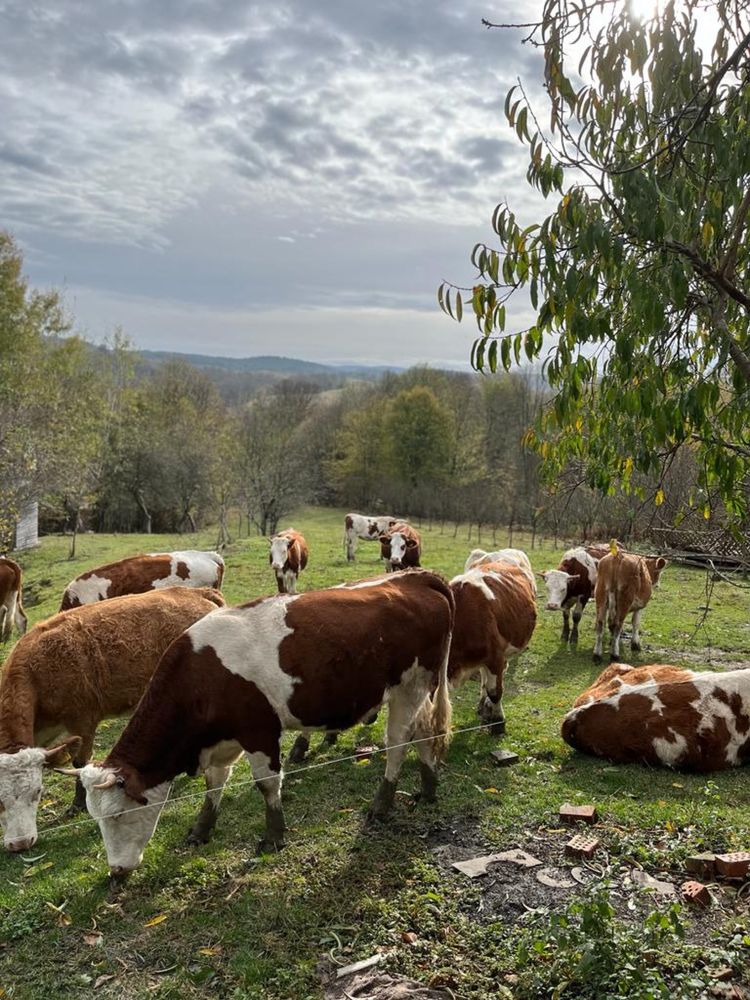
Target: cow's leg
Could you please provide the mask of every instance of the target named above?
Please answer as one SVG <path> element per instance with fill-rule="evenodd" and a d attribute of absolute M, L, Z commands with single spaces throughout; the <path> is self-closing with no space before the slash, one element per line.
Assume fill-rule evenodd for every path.
<path fill-rule="evenodd" d="M 596 636 L 593 654 L 593 659 L 595 663 L 602 663 L 602 657 L 603 636 L 607 607 L 607 601 L 605 597 L 605 601 L 596 600 Z"/>
<path fill-rule="evenodd" d="M 285 589 L 288 594 L 296 594 L 296 589 L 297 575 L 292 571 L 286 571 L 285 576 Z"/>
<path fill-rule="evenodd" d="M 5 627 L 10 625 L 7 607 L 4 604 L 0 606 L 0 641 L 6 642 L 10 636 L 10 627 Z"/>
<path fill-rule="evenodd" d="M 407 749 L 406 745 L 412 738 L 418 719 L 418 715 L 429 695 L 426 685 L 420 678 L 412 676 L 390 689 L 388 697 L 388 717 L 386 729 L 386 765 L 385 774 L 367 817 L 373 820 L 385 819 L 391 810 L 395 800 L 396 784 Z"/>
<path fill-rule="evenodd" d="M 502 703 L 503 687 L 503 677 L 507 662 L 502 654 L 499 653 L 488 661 L 481 669 L 483 689 L 485 693 L 485 699 L 481 718 L 486 722 L 490 723 L 490 731 L 492 735 L 502 735 L 505 731 L 505 717 Z"/>
<path fill-rule="evenodd" d="M 22 604 L 22 598 L 20 593 L 18 593 L 14 614 L 14 622 L 19 634 L 23 635 L 26 633 L 28 625 L 28 620 Z"/>
<path fill-rule="evenodd" d="M 206 793 L 202 807 L 187 837 L 187 842 L 193 844 L 207 843 L 216 824 L 219 807 L 225 785 L 232 772 L 233 766 L 209 766 L 205 768 L 204 773 L 206 788 Z"/>
<path fill-rule="evenodd" d="M 283 573 L 276 572 L 276 578 L 278 593 L 282 594 L 286 592 L 285 589 L 285 584 L 284 577 Z"/>
<path fill-rule="evenodd" d="M 642 608 L 633 612 L 632 621 L 632 628 L 631 649 L 635 652 L 639 652 L 641 649 L 640 636 L 640 620 L 642 612 Z"/>
<path fill-rule="evenodd" d="M 329 746 L 335 746 L 338 740 L 339 732 L 335 730 L 331 731 L 327 731 L 324 738 L 324 743 Z"/>
<path fill-rule="evenodd" d="M 561 635 L 561 641 L 568 642 L 570 637 L 570 606 L 563 605 L 562 609 L 563 623 L 563 627 Z"/>
<path fill-rule="evenodd" d="M 271 752 L 257 750 L 246 753 L 258 788 L 265 800 L 266 812 L 266 822 L 264 835 L 258 845 L 258 853 L 265 853 L 279 850 L 285 846 L 284 835 L 286 827 L 281 800 L 281 790 L 283 778 L 280 757 L 280 730 L 276 735 L 273 747 L 269 742 L 267 749 Z"/>
<path fill-rule="evenodd" d="M 579 596 L 573 609 L 573 626 L 570 638 L 571 644 L 577 644 L 579 637 L 579 625 L 587 600 Z"/>
<path fill-rule="evenodd" d="M 90 761 L 93 751 L 94 737 L 96 726 L 70 724 L 66 727 L 70 732 L 81 736 L 81 741 L 79 747 L 71 756 L 73 767 L 82 768 Z M 64 812 L 63 817 L 70 817 L 81 811 L 86 809 L 86 791 L 80 779 L 77 775 L 73 801 Z"/>
<path fill-rule="evenodd" d="M 420 762 L 421 791 L 417 797 L 422 801 L 430 803 L 435 801 L 438 783 L 438 763 L 434 750 L 434 733 L 431 721 L 432 703 L 431 699 L 426 699 L 418 713 L 416 725 L 414 730 L 415 746 Z"/>
<path fill-rule="evenodd" d="M 309 734 L 310 730 L 303 730 L 297 737 L 287 757 L 287 761 L 292 764 L 297 764 L 303 762 L 308 752 L 310 743 Z"/>

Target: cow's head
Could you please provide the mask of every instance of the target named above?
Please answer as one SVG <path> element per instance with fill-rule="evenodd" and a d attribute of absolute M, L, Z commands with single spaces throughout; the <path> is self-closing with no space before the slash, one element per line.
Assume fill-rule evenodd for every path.
<path fill-rule="evenodd" d="M 381 543 L 384 537 L 390 540 L 390 553 L 389 560 L 393 569 L 399 569 L 403 568 L 403 564 L 407 549 L 415 549 L 418 543 L 415 539 L 407 536 L 399 532 L 395 532 L 389 535 L 381 536 Z"/>
<path fill-rule="evenodd" d="M 101 830 L 111 874 L 117 877 L 126 875 L 140 864 L 145 847 L 155 831 L 164 803 L 168 796 L 171 782 L 165 782 L 145 790 L 136 776 L 125 776 L 120 771 L 95 765 L 87 765 L 78 772 L 85 790 L 88 811 L 97 822 Z"/>
<path fill-rule="evenodd" d="M 270 564 L 274 570 L 281 572 L 283 570 L 288 558 L 288 552 L 290 544 L 290 540 L 285 537 L 277 536 L 271 539 L 271 544 L 269 556 Z"/>
<path fill-rule="evenodd" d="M 37 812 L 42 790 L 44 770 L 61 763 L 68 751 L 80 746 L 80 737 L 71 737 L 63 743 L 51 749 L 36 747 L 22 749 L 14 753 L 0 753 L 0 824 L 3 830 L 4 848 L 13 852 L 28 850 L 37 842 Z"/>
<path fill-rule="evenodd" d="M 659 556 L 647 556 L 645 559 L 647 569 L 653 586 L 658 588 L 660 584 L 660 577 L 662 572 L 668 564 L 668 560 Z"/>
<path fill-rule="evenodd" d="M 547 610 L 560 610 L 567 599 L 569 581 L 575 578 L 574 576 L 562 570 L 555 569 L 542 572 L 539 575 L 544 581 L 547 587 L 547 602 L 546 606 Z"/>

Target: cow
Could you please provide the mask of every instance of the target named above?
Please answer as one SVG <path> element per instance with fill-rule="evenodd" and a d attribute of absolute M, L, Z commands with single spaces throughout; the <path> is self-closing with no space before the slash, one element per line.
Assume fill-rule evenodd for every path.
<path fill-rule="evenodd" d="M 563 620 L 563 628 L 561 638 L 563 642 L 577 643 L 579 636 L 578 629 L 581 618 L 586 605 L 593 595 L 597 579 L 597 561 L 582 545 L 566 551 L 556 569 L 544 571 L 540 575 L 547 587 L 547 610 L 562 610 Z M 570 613 L 573 608 L 573 627 L 571 632 L 570 623 Z"/>
<path fill-rule="evenodd" d="M 604 624 L 607 619 L 611 637 L 611 658 L 616 661 L 620 655 L 620 641 L 622 628 L 627 615 L 632 612 L 632 625 L 631 648 L 635 653 L 641 649 L 639 631 L 641 614 L 651 597 L 653 586 L 658 585 L 661 574 L 668 562 L 661 556 L 644 557 L 618 550 L 603 557 L 598 564 L 595 592 L 596 606 L 596 638 L 593 655 L 594 662 L 601 664 Z"/>
<path fill-rule="evenodd" d="M 505 732 L 505 718 L 502 704 L 503 678 L 508 659 L 524 651 L 530 642 L 536 623 L 536 591 L 533 579 L 525 569 L 513 562 L 499 560 L 493 563 L 483 563 L 452 579 L 450 585 L 455 601 L 455 622 L 450 654 L 448 672 L 451 685 L 455 686 L 479 671 L 481 676 L 481 690 L 477 713 L 482 721 L 490 723 L 493 735 Z"/>
<path fill-rule="evenodd" d="M 14 624 L 19 634 L 23 635 L 27 628 L 27 617 L 24 610 L 22 600 L 22 571 L 20 566 L 10 558 L 0 557 L 0 641 L 4 642 L 9 641 Z"/>
<path fill-rule="evenodd" d="M 274 535 L 270 541 L 269 562 L 274 571 L 279 593 L 286 593 L 295 594 L 297 581 L 300 572 L 305 569 L 309 556 L 309 549 L 306 541 L 302 534 L 290 528 Z"/>
<path fill-rule="evenodd" d="M 204 615 L 225 604 L 220 592 L 208 589 L 167 588 L 140 595 L 125 596 L 63 612 L 35 626 L 16 644 L 4 667 L 0 684 L 0 817 L 6 850 L 27 851 L 37 840 L 36 815 L 44 769 L 60 763 L 68 751 L 76 764 L 83 766 L 90 758 L 96 729 L 102 719 L 127 714 L 134 709 L 163 652 L 184 630 Z M 71 811 L 85 806 L 85 794 L 79 785 Z"/>
<path fill-rule="evenodd" d="M 491 552 L 487 552 L 481 549 L 473 549 L 465 563 L 464 572 L 468 572 L 470 569 L 496 562 L 507 563 L 512 563 L 523 569 L 530 581 L 536 596 L 536 583 L 534 573 L 529 558 L 524 551 L 513 548 L 508 548 Z"/>
<path fill-rule="evenodd" d="M 664 664 L 634 667 L 613 662 L 576 701 L 562 722 L 562 738 L 575 749 L 620 763 L 636 762 L 702 772 L 709 772 L 742 764 L 750 760 L 750 670 L 742 669 L 719 673 L 708 671 L 695 672 Z"/>
<path fill-rule="evenodd" d="M 217 552 L 188 550 L 166 553 L 156 553 L 134 556 L 101 566 L 81 574 L 67 585 L 65 589 L 60 607 L 61 611 L 128 594 L 144 593 L 152 589 L 176 586 L 221 589 L 225 566 L 223 558 Z"/>
<path fill-rule="evenodd" d="M 369 516 L 351 512 L 345 516 L 344 542 L 348 562 L 354 561 L 356 548 L 358 539 L 369 541 L 378 541 L 380 536 L 399 520 L 391 515 Z"/>
<path fill-rule="evenodd" d="M 380 535 L 381 551 L 381 556 L 386 562 L 386 572 L 390 571 L 420 567 L 421 539 L 419 533 L 411 526 L 405 522 L 401 521 L 391 526 L 388 530 Z"/>
<path fill-rule="evenodd" d="M 212 613 L 176 640 L 165 654 L 141 702 L 114 748 L 101 766 L 89 765 L 78 772 L 86 789 L 88 810 L 100 825 L 112 876 L 123 876 L 139 864 L 175 777 L 181 773 L 204 773 L 208 792 L 191 834 L 191 840 L 207 841 L 215 824 L 222 790 L 234 763 L 244 751 L 266 804 L 266 822 L 259 852 L 283 848 L 285 824 L 281 801 L 282 769 L 279 744 L 283 730 L 347 729 L 387 701 L 387 767 L 370 812 L 371 819 L 385 819 L 391 810 L 407 742 L 413 739 L 420 759 L 422 798 L 435 799 L 438 762 L 449 740 L 451 708 L 446 673 L 455 606 L 449 585 L 438 575 L 422 570 L 298 595 L 276 595 Z"/>

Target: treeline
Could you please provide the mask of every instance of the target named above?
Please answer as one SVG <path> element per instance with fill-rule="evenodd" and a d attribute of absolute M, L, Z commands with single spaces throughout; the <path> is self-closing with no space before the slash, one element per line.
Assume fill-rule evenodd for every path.
<path fill-rule="evenodd" d="M 541 484 L 538 456 L 524 447 L 524 436 L 550 395 L 536 370 L 487 377 L 420 367 L 369 382 L 353 379 L 337 387 L 292 377 L 240 394 L 222 392 L 212 372 L 177 361 L 146 367 L 122 335 L 116 334 L 106 350 L 96 349 L 73 335 L 57 295 L 32 292 L 23 280 L 21 253 L 8 235 L 0 234 L 0 547 L 10 548 L 16 515 L 26 499 L 40 500 L 43 530 L 59 530 L 76 531 L 167 532 L 192 531 L 211 522 L 219 525 L 218 545 L 229 539 L 229 510 L 239 511 L 243 530 L 271 534 L 299 503 L 335 504 L 369 512 L 386 512 L 439 522 L 467 523 L 492 536 L 519 526 L 565 538 L 616 535 L 621 538 L 647 533 L 656 509 L 633 493 L 601 494 L 586 488 L 573 462 L 556 484 Z M 675 489 L 690 490 L 695 483 L 688 456 L 671 470 Z M 641 496 L 652 496 L 654 484 L 645 484 Z"/>

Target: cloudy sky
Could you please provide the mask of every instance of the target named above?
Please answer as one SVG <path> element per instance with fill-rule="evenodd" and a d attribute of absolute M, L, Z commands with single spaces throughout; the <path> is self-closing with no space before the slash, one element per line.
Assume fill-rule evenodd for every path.
<path fill-rule="evenodd" d="M 139 347 L 240 356 L 279 354 L 323 361 L 406 364 L 421 361 L 464 366 L 472 338 L 472 323 L 457 326 L 439 312 L 434 292 L 442 278 L 471 283 L 468 255 L 474 242 L 490 238 L 488 220 L 498 200 L 530 212 L 524 153 L 503 119 L 503 97 L 518 75 L 530 83 L 540 79 L 538 57 L 514 32 L 486 31 L 480 19 L 524 20 L 541 5 L 531 0 L 282 0 L 277 5 L 243 0 L 0 0 L 0 225 L 14 233 L 24 250 L 28 275 L 34 284 L 61 288 L 82 332 L 99 341 L 120 324 Z"/>

